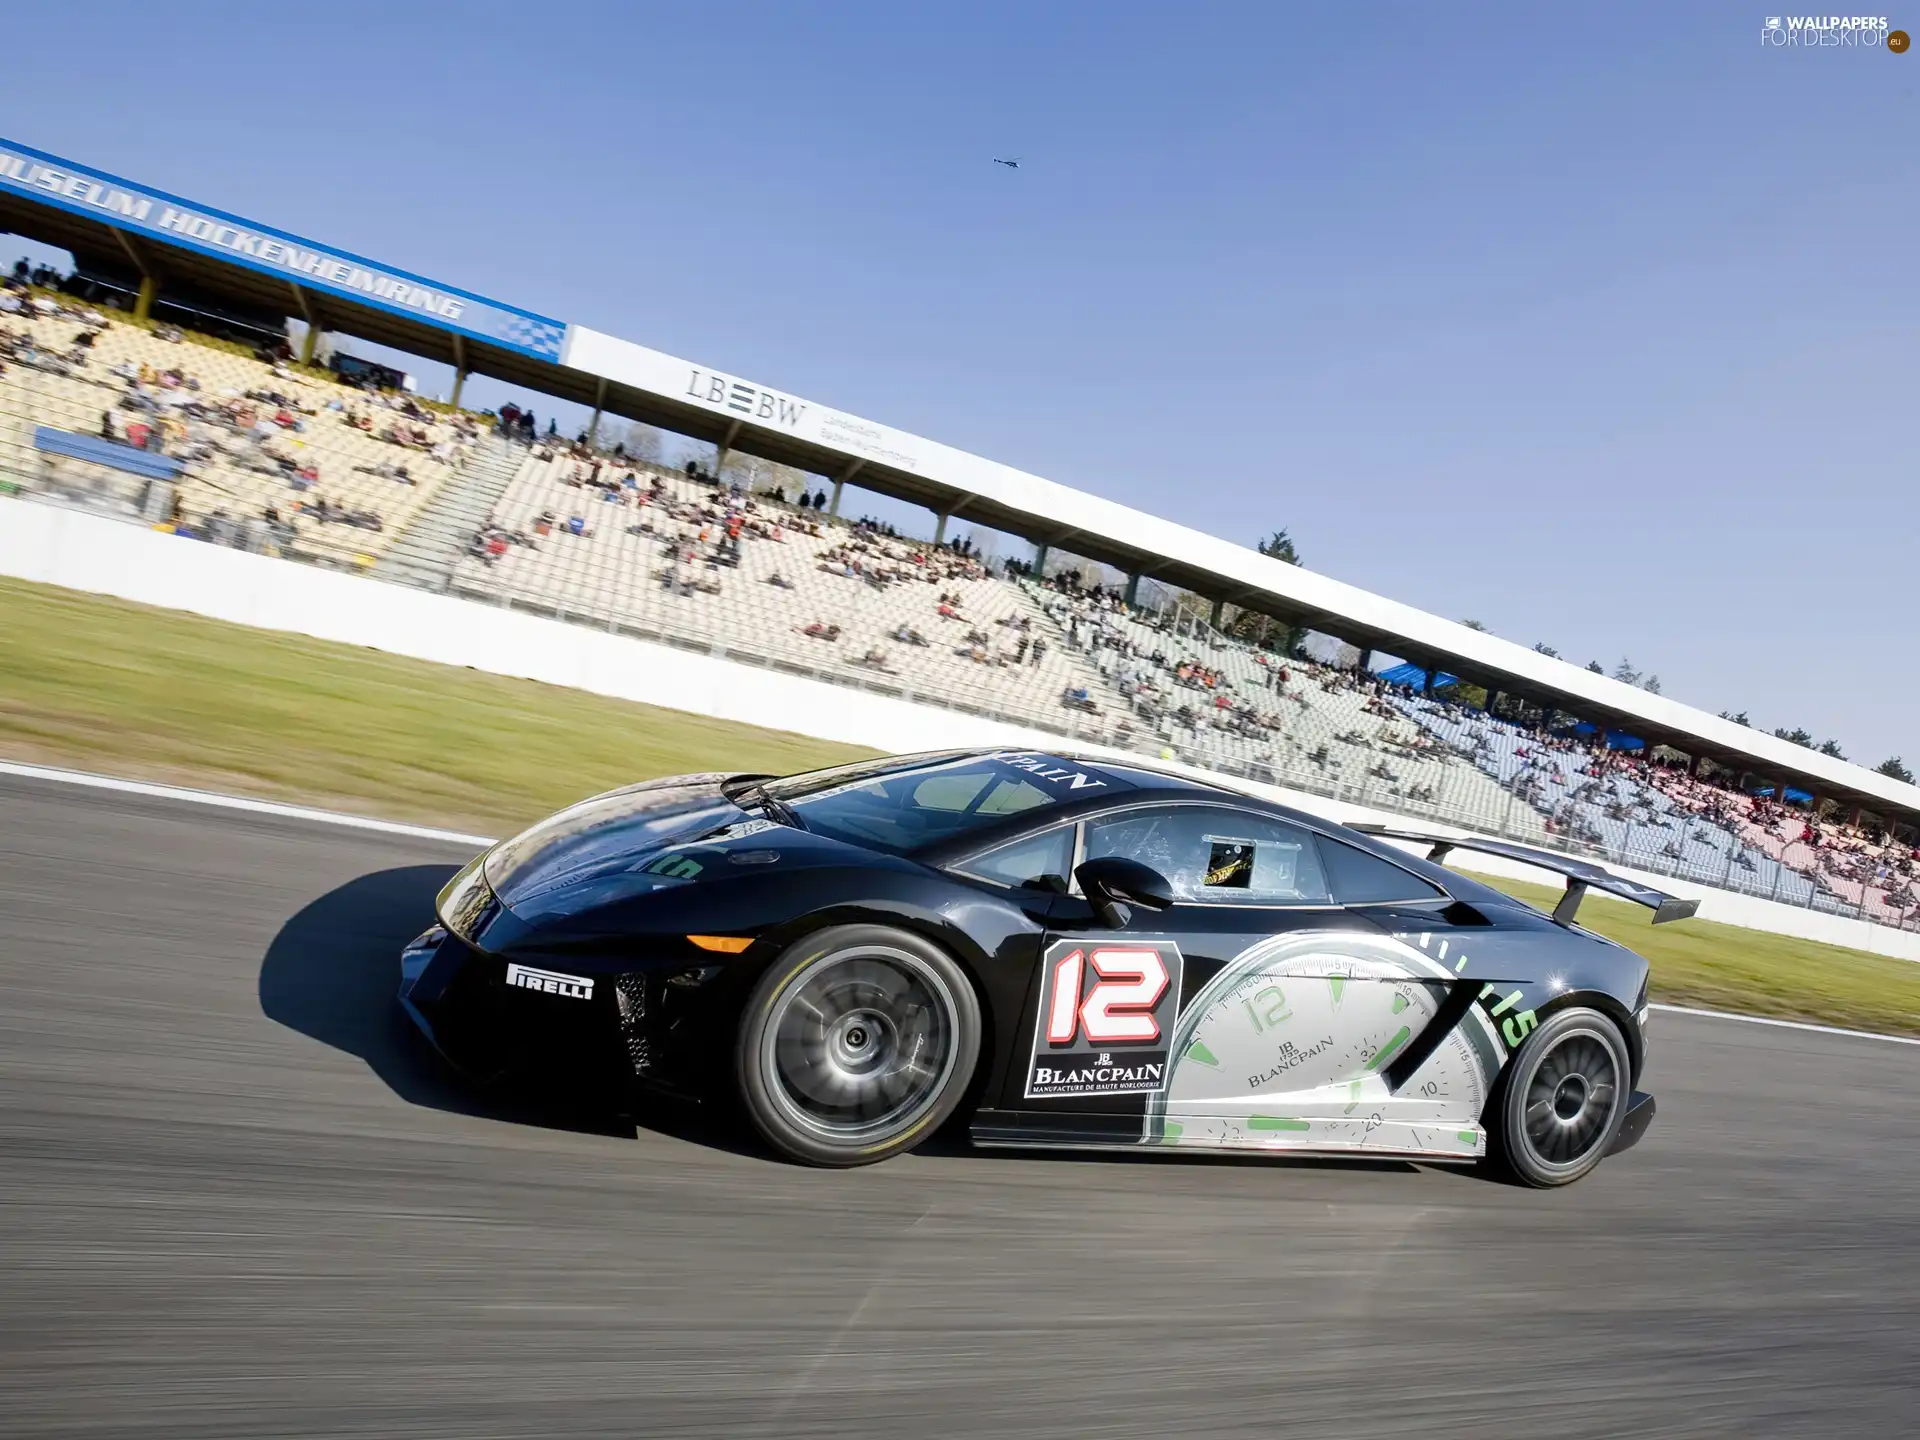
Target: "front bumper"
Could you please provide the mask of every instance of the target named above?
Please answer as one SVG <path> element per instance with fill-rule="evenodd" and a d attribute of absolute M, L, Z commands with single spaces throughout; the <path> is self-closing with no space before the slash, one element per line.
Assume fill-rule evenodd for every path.
<path fill-rule="evenodd" d="M 398 999 L 402 1008 L 453 1067 L 476 1081 L 487 1082 L 539 1062 L 613 1059 L 621 1055 L 621 1007 L 615 993 L 622 976 L 576 976 L 550 968 L 518 965 L 473 947 L 437 925 L 402 950 Z"/>
<path fill-rule="evenodd" d="M 702 1057 L 718 1053 L 712 1041 L 729 1020 L 720 967 L 687 964 L 683 954 L 664 953 L 651 963 L 628 961 L 629 969 L 601 962 L 513 960 L 476 948 L 437 924 L 401 951 L 398 1004 L 454 1068 L 477 1082 L 492 1082 L 517 1071 L 562 1069 L 684 1093 L 703 1087 Z"/>

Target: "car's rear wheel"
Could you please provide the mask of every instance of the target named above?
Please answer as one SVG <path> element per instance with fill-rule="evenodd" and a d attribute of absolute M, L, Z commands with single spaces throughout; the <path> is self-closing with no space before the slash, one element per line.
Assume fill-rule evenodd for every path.
<path fill-rule="evenodd" d="M 1500 1153 L 1515 1176 L 1531 1186 L 1546 1187 L 1565 1185 L 1584 1176 L 1598 1164 L 1617 1135 L 1625 1115 L 1630 1092 L 1630 1062 L 1626 1046 L 1614 1021 L 1594 1009 L 1578 1007 L 1560 1011 L 1535 1030 L 1509 1063 L 1498 1102 Z"/>
<path fill-rule="evenodd" d="M 979 1056 L 981 1021 L 977 997 L 966 975 L 952 958 L 923 938 L 889 926 L 837 926 L 806 937 L 783 953 L 760 980 L 743 1012 L 736 1053 L 738 1084 L 747 1115 L 770 1144 L 792 1159 L 823 1166 L 865 1165 L 910 1149 L 938 1129 L 961 1101 Z"/>

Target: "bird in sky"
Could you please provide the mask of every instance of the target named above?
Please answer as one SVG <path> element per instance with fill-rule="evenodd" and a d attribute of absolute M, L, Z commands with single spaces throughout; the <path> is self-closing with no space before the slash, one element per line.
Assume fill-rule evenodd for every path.
<path fill-rule="evenodd" d="M 1016 170 L 1020 167 L 1020 162 L 1018 158 L 1002 158 L 994 157 L 993 163 L 1007 167 L 1007 168 Z"/>

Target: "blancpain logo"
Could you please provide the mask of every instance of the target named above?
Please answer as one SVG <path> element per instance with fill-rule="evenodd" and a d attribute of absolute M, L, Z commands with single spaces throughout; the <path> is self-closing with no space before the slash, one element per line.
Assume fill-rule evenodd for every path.
<path fill-rule="evenodd" d="M 1017 755 L 1001 755 L 1000 759 L 1007 765 L 1030 773 L 1043 780 L 1066 783 L 1068 790 L 1104 787 L 1107 782 L 1079 771 L 1056 765 L 1046 760 L 1031 756 Z"/>
<path fill-rule="evenodd" d="M 1035 1065 L 1030 1083 L 1033 1090 L 1048 1093 L 1102 1092 L 1121 1093 L 1131 1090 L 1156 1091 L 1164 1087 L 1166 1065 L 1159 1060 L 1130 1065 L 1111 1063 L 1109 1056 L 1102 1056 L 1099 1063 L 1089 1064 Z"/>
<path fill-rule="evenodd" d="M 510 987 L 522 988 L 565 997 L 586 1000 L 591 998 L 593 990 L 593 979 L 538 969 L 510 963 L 507 968 L 506 982 Z"/>

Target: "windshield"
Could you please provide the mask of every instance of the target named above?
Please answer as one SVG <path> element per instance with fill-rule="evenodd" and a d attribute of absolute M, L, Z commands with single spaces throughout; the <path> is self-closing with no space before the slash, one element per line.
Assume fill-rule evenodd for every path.
<path fill-rule="evenodd" d="M 1055 804 L 1078 788 L 1110 788 L 1106 781 L 1070 767 L 1025 754 L 943 757 L 871 762 L 767 782 L 767 791 L 790 806 L 807 830 L 858 845 L 905 855 L 1019 814 Z"/>

